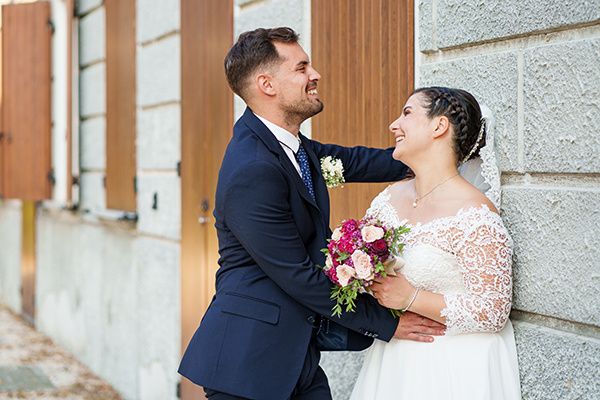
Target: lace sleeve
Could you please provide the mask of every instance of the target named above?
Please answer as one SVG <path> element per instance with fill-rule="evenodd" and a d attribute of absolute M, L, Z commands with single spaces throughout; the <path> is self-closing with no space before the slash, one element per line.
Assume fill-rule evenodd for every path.
<path fill-rule="evenodd" d="M 475 218 L 469 218 L 464 233 L 464 237 L 456 252 L 463 276 L 466 293 L 445 295 L 446 308 L 441 312 L 447 319 L 447 329 L 449 334 L 473 332 L 497 332 L 503 328 L 508 318 L 510 312 L 512 295 L 512 241 L 499 216 L 488 210 L 486 214 L 477 213 Z"/>

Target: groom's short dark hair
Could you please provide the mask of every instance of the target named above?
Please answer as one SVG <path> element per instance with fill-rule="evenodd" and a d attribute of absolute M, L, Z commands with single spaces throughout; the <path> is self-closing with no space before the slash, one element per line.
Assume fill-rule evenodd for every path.
<path fill-rule="evenodd" d="M 224 63 L 226 76 L 229 84 L 234 93 L 246 100 L 247 80 L 254 71 L 258 68 L 273 65 L 283 60 L 278 53 L 274 44 L 275 42 L 288 43 L 298 43 L 299 36 L 294 30 L 288 27 L 280 27 L 276 28 L 260 28 L 242 33 L 235 44 L 231 48 L 225 58 Z"/>

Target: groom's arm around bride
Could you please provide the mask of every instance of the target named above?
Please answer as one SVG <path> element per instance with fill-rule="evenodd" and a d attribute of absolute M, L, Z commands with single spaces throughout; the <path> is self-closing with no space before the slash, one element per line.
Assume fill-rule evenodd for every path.
<path fill-rule="evenodd" d="M 179 372 L 204 388 L 210 398 L 238 398 L 277 399 L 295 398 L 328 399 L 330 395 L 326 377 L 320 368 L 316 336 L 322 316 L 331 316 L 330 282 L 317 266 L 325 263 L 321 250 L 329 236 L 329 200 L 326 186 L 321 173 L 319 159 L 327 155 L 340 159 L 344 163 L 346 181 L 383 182 L 401 179 L 406 173 L 407 167 L 391 158 L 391 150 L 381 150 L 362 147 L 348 148 L 311 141 L 299 133 L 300 124 L 323 109 L 316 87 L 320 77 L 297 42 L 297 34 L 289 28 L 256 29 L 241 35 L 226 57 L 225 68 L 230 87 L 250 106 L 236 124 L 221 167 L 217 188 L 215 214 L 220 256 L 216 282 L 216 294 L 186 351 Z M 346 348 L 361 349 L 374 338 L 388 341 L 395 335 L 404 339 L 424 340 L 422 335 L 440 334 L 443 326 L 412 315 L 403 316 L 401 323 L 369 296 L 361 296 L 356 303 L 356 312 L 345 314 L 335 322 L 358 333 L 347 336 Z"/>

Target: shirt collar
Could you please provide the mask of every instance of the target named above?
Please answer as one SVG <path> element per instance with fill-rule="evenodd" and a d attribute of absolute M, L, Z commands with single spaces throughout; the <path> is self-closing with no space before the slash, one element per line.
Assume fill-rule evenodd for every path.
<path fill-rule="evenodd" d="M 301 143 L 299 138 L 290 132 L 283 128 L 275 124 L 256 114 L 254 115 L 263 122 L 268 129 L 269 129 L 279 142 L 288 147 L 295 153 L 297 153 Z"/>

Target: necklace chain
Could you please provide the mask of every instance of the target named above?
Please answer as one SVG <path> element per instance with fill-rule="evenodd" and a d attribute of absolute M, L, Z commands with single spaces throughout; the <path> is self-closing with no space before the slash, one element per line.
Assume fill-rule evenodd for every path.
<path fill-rule="evenodd" d="M 414 209 L 415 208 L 417 207 L 419 201 L 420 201 L 431 193 L 440 186 L 447 182 L 453 178 L 459 175 L 459 173 L 456 174 L 446 179 L 432 188 L 431 190 L 424 195 L 420 197 L 417 195 L 412 205 Z M 415 187 L 415 193 L 416 191 L 416 185 Z"/>

